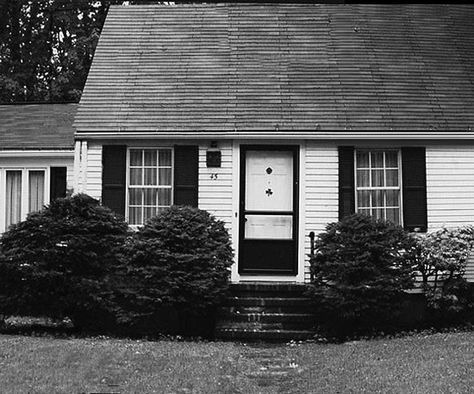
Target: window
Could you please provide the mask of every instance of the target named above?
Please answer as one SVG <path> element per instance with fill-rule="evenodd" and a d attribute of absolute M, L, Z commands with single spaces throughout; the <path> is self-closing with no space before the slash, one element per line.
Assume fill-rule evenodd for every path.
<path fill-rule="evenodd" d="M 41 210 L 46 202 L 46 170 L 42 169 L 30 169 L 23 168 L 19 169 L 0 169 L 0 179 L 4 176 L 4 180 L 0 186 L 0 196 L 5 195 L 4 203 L 0 203 L 0 219 L 4 214 L 4 219 L 1 220 L 0 227 L 0 232 L 4 231 L 11 225 L 19 222 L 25 219 L 28 213 Z"/>
<path fill-rule="evenodd" d="M 355 187 L 356 212 L 372 216 L 378 219 L 382 219 L 390 221 L 396 224 L 401 224 L 401 193 L 400 164 L 400 152 L 397 150 L 355 150 L 356 189 Z"/>
<path fill-rule="evenodd" d="M 129 149 L 128 195 L 128 220 L 131 225 L 139 225 L 143 224 L 151 217 L 161 210 L 172 205 L 172 149 Z"/>
<path fill-rule="evenodd" d="M 22 177 L 22 171 L 16 170 L 7 170 L 6 173 L 6 228 L 13 224 L 18 223 L 21 219 L 21 209 Z"/>
<path fill-rule="evenodd" d="M 45 171 L 31 170 L 29 173 L 29 195 L 28 212 L 34 212 L 39 211 L 43 206 L 45 202 L 45 186 L 44 188 L 45 180 Z"/>

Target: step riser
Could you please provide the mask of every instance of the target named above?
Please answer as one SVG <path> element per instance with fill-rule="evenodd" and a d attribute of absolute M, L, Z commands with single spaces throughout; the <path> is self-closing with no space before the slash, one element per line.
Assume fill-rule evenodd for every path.
<path fill-rule="evenodd" d="M 297 331 L 283 331 L 279 332 L 269 331 L 250 331 L 216 330 L 216 337 L 225 340 L 234 340 L 257 341 L 272 341 L 277 342 L 295 340 L 304 340 L 313 338 L 314 334 L 313 332 Z"/>
<path fill-rule="evenodd" d="M 276 322 L 281 323 L 289 322 L 290 323 L 310 323 L 314 321 L 314 316 L 311 314 L 302 314 L 268 313 L 235 313 L 228 311 L 219 313 L 219 319 L 224 321 L 245 322 L 251 322 L 272 323 Z"/>
<path fill-rule="evenodd" d="M 243 306 L 231 306 L 226 308 L 226 310 L 232 313 L 245 314 L 256 314 L 254 313 L 263 314 L 275 313 L 284 314 L 297 314 L 312 313 L 312 309 L 305 305 L 306 306 Z"/>
<path fill-rule="evenodd" d="M 288 292 L 282 291 L 259 291 L 255 292 L 249 291 L 231 291 L 230 293 L 232 297 L 247 298 L 255 298 L 253 297 L 262 298 L 308 298 L 304 291 L 292 291 Z"/>
<path fill-rule="evenodd" d="M 275 322 L 271 323 L 251 322 L 221 322 L 217 324 L 216 329 L 237 329 L 244 330 L 263 331 L 261 332 L 272 330 L 311 330 L 314 328 L 314 324 L 310 323 L 305 323 Z"/>
<path fill-rule="evenodd" d="M 308 298 L 269 298 L 265 297 L 259 298 L 254 297 L 250 298 L 233 297 L 229 297 L 225 302 L 225 306 L 254 307 L 308 307 L 308 309 L 311 305 L 311 300 Z"/>

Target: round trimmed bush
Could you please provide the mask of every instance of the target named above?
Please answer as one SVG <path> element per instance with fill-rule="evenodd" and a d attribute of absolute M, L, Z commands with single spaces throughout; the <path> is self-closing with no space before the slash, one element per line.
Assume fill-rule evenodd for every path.
<path fill-rule="evenodd" d="M 414 239 L 400 227 L 385 221 L 377 220 L 358 214 L 344 218 L 341 222 L 329 224 L 324 232 L 319 235 L 315 243 L 315 254 L 311 259 L 312 284 L 309 289 L 313 298 L 316 315 L 329 335 L 342 336 L 370 331 L 391 325 L 401 305 L 405 291 L 413 286 L 413 272 L 410 252 L 414 246 Z"/>
<path fill-rule="evenodd" d="M 26 220 L 10 227 L 0 240 L 0 312 L 9 315 L 24 315 L 60 318 L 69 317 L 77 327 L 98 329 L 113 319 L 109 294 L 111 293 L 106 284 L 108 275 L 117 267 L 117 250 L 123 243 L 128 231 L 128 226 L 122 219 L 118 218 L 107 208 L 100 205 L 98 201 L 84 194 L 79 194 L 72 197 L 57 199 L 39 212 L 29 214 Z"/>
<path fill-rule="evenodd" d="M 158 330 L 166 315 L 169 319 L 169 313 L 187 316 L 205 314 L 222 301 L 227 289 L 233 255 L 228 233 L 222 222 L 217 220 L 206 211 L 186 206 L 173 206 L 152 218 L 132 237 L 128 240 L 124 248 L 124 264 L 122 268 L 123 287 L 120 304 L 124 306 L 122 318 L 136 324 L 147 325 L 142 322 L 147 319 Z M 177 328 L 169 327 L 164 331 L 173 331 Z M 177 331 L 184 331 L 181 326 Z"/>

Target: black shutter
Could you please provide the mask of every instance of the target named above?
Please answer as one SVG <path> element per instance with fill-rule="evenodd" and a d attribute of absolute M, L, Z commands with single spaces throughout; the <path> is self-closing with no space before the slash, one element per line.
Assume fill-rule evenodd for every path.
<path fill-rule="evenodd" d="M 62 198 L 66 196 L 67 180 L 66 182 L 67 167 L 50 167 L 50 202 L 57 198 Z"/>
<path fill-rule="evenodd" d="M 174 205 L 187 205 L 197 207 L 198 205 L 198 146 L 191 146 L 175 145 L 174 152 Z"/>
<path fill-rule="evenodd" d="M 339 146 L 338 150 L 339 152 L 339 220 L 354 213 L 355 213 L 355 197 L 354 168 L 354 147 L 350 146 Z"/>
<path fill-rule="evenodd" d="M 426 185 L 426 156 L 424 147 L 406 147 L 402 149 L 402 173 L 403 195 L 403 208 L 404 228 L 409 231 L 414 231 L 427 232 L 427 208 Z"/>
<path fill-rule="evenodd" d="M 126 176 L 126 145 L 104 145 L 102 155 L 102 164 L 103 168 L 102 175 L 102 203 L 111 209 L 117 214 L 125 216 Z"/>

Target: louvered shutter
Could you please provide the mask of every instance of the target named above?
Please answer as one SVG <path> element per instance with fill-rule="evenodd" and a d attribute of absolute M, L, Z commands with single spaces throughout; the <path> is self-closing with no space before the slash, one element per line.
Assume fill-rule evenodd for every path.
<path fill-rule="evenodd" d="M 355 213 L 355 199 L 354 190 L 355 186 L 354 181 L 354 147 L 350 146 L 341 146 L 338 148 L 339 156 L 339 217 L 340 221 L 344 217 Z"/>
<path fill-rule="evenodd" d="M 67 177 L 67 167 L 50 167 L 50 202 L 57 198 L 62 198 L 66 196 L 67 182 L 66 175 Z"/>
<path fill-rule="evenodd" d="M 426 153 L 424 147 L 406 147 L 402 149 L 402 173 L 403 195 L 403 210 L 404 228 L 409 231 L 414 231 L 427 232 L 427 208 L 426 185 Z"/>
<path fill-rule="evenodd" d="M 102 164 L 103 168 L 102 175 L 102 203 L 111 209 L 116 213 L 125 217 L 126 179 L 126 145 L 104 145 L 102 155 Z"/>
<path fill-rule="evenodd" d="M 175 145 L 174 150 L 174 205 L 187 205 L 197 207 L 198 205 L 198 146 L 185 145 Z"/>

